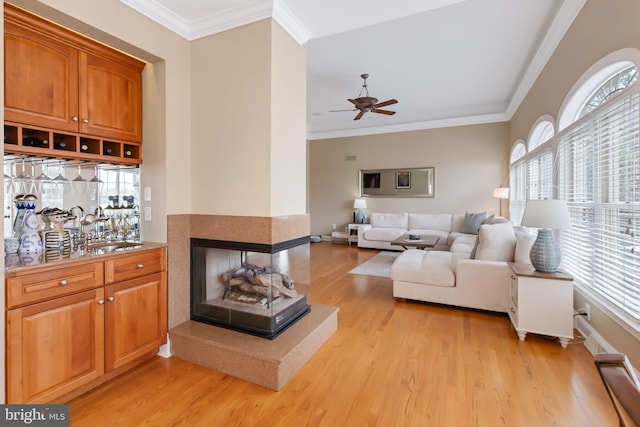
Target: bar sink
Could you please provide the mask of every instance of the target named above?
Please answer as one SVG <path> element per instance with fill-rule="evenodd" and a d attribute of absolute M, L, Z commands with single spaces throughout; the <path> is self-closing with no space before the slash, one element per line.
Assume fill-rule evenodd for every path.
<path fill-rule="evenodd" d="M 99 249 L 108 252 L 116 250 L 116 249 L 133 247 L 142 246 L 143 244 L 142 242 L 128 241 L 103 241 L 99 242 L 93 242 L 86 245 L 87 250 L 92 250 Z"/>

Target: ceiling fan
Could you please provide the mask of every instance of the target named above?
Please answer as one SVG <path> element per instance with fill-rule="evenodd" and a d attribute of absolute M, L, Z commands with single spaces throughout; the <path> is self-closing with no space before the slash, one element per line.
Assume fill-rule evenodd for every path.
<path fill-rule="evenodd" d="M 391 115 L 395 114 L 397 112 L 381 109 L 379 108 L 395 104 L 399 101 L 395 99 L 379 102 L 377 98 L 369 96 L 366 79 L 369 77 L 369 74 L 361 74 L 361 77 L 364 81 L 362 88 L 357 98 L 353 99 L 348 99 L 348 101 L 354 104 L 355 108 L 350 110 L 332 110 L 329 112 L 350 111 L 355 111 L 359 110 L 359 112 L 353 120 L 360 120 L 366 112 L 371 112 L 380 114 Z"/>

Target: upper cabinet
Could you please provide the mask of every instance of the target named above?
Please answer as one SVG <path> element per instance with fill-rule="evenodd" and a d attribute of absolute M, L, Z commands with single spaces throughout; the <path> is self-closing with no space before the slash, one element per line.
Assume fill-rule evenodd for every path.
<path fill-rule="evenodd" d="M 142 71 L 145 64 L 141 61 L 5 3 L 5 122 L 76 133 L 80 136 L 99 138 L 125 142 L 142 143 Z"/>
<path fill-rule="evenodd" d="M 80 113 L 79 128 L 80 133 L 137 142 L 142 141 L 142 124 L 141 69 L 134 68 L 116 63 L 88 53 L 80 52 L 79 59 L 79 109 Z"/>

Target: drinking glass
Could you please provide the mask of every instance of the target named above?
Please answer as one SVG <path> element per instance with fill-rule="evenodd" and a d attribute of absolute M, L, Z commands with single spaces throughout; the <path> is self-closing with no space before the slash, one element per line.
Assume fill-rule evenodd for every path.
<path fill-rule="evenodd" d="M 44 158 L 41 161 L 41 172 L 38 176 L 33 179 L 35 183 L 36 187 L 36 191 L 39 193 L 45 193 L 48 189 L 48 185 L 51 182 L 51 178 L 45 173 L 44 166 Z M 32 161 L 32 171 L 34 168 L 34 161 Z"/>
<path fill-rule="evenodd" d="M 61 160 L 59 163 L 59 174 L 55 177 L 51 179 L 52 183 L 54 183 L 59 189 L 64 190 L 66 184 L 69 184 L 69 180 L 64 176 L 64 168 L 63 163 Z"/>
<path fill-rule="evenodd" d="M 78 163 L 78 176 L 73 179 L 72 182 L 72 187 L 75 193 L 82 193 L 87 191 L 88 190 L 87 181 L 81 174 L 81 163 Z"/>

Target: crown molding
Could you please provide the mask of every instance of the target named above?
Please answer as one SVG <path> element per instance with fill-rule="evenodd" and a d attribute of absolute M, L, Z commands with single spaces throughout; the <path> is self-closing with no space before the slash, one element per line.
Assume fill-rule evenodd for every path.
<path fill-rule="evenodd" d="M 191 41 L 271 17 L 275 20 L 301 45 L 305 43 L 311 38 L 311 34 L 282 1 L 278 0 L 257 0 L 242 2 L 213 15 L 205 16 L 193 21 L 188 21 L 175 14 L 165 7 L 154 0 L 118 0 L 122 3 L 186 39 Z"/>
<path fill-rule="evenodd" d="M 371 135 L 422 130 L 451 127 L 504 122 L 510 119 L 506 113 L 496 113 L 492 114 L 477 115 L 444 119 L 414 122 L 385 126 L 378 126 L 363 128 L 331 131 L 311 133 L 307 133 L 307 140 L 316 140 Z"/>
<path fill-rule="evenodd" d="M 289 35 L 301 45 L 303 45 L 313 36 L 306 27 L 290 10 L 281 0 L 274 0 L 273 7 L 273 19 L 281 25 Z"/>
<path fill-rule="evenodd" d="M 510 120 L 517 110 L 531 88 L 539 76 L 566 33 L 586 2 L 586 0 L 565 0 L 562 4 L 543 40 L 518 85 L 505 112 Z"/>

